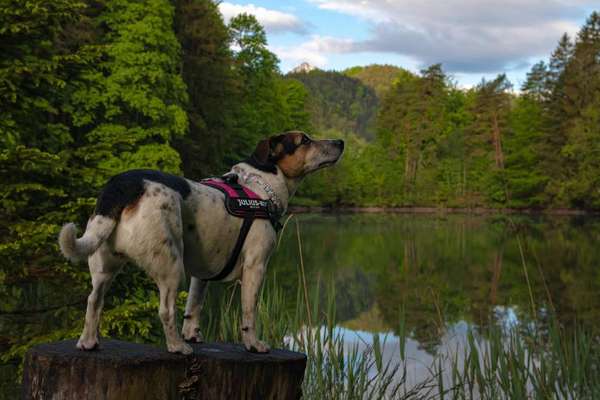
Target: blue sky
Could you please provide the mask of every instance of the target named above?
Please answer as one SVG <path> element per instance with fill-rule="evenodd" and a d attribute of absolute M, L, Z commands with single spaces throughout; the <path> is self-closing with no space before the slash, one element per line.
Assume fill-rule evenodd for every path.
<path fill-rule="evenodd" d="M 461 86 L 468 87 L 478 83 L 482 77 L 491 78 L 504 71 L 517 89 L 521 85 L 530 66 L 541 59 L 547 59 L 563 32 L 575 35 L 593 9 L 594 2 L 586 0 L 362 0 L 245 1 L 230 0 L 221 2 L 219 7 L 226 21 L 241 12 L 253 13 L 267 30 L 270 49 L 281 59 L 280 68 L 284 73 L 304 61 L 321 68 L 339 70 L 356 65 L 381 64 L 392 64 L 416 71 L 430 64 L 441 62 L 446 70 Z"/>

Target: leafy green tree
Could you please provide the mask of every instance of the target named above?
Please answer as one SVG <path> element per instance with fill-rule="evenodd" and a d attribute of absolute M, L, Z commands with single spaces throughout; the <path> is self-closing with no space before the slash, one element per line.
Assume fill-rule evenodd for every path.
<path fill-rule="evenodd" d="M 42 287 L 58 282 L 75 298 L 85 297 L 89 284 L 89 276 L 81 266 L 68 264 L 59 253 L 56 238 L 61 225 L 68 221 L 77 221 L 81 227 L 91 214 L 99 188 L 110 175 L 135 167 L 154 168 L 179 172 L 180 156 L 169 144 L 173 138 L 186 132 L 187 117 L 183 108 L 187 98 L 184 84 L 179 73 L 180 48 L 173 31 L 173 8 L 166 0 L 95 2 L 56 1 L 52 2 L 31 0 L 18 5 L 11 2 L 0 6 L 2 25 L 0 32 L 0 177 L 3 183 L 0 193 L 2 208 L 0 212 L 0 254 L 4 260 L 0 272 L 0 292 L 4 311 L 17 311 L 25 300 L 24 285 L 38 284 Z M 141 271 L 133 270 L 117 283 L 115 288 L 121 295 L 109 300 L 102 334 L 118 333 L 123 337 L 157 340 L 150 328 L 156 322 L 156 296 L 147 297 L 148 281 Z M 61 316 L 61 328 L 50 332 L 43 331 L 43 326 L 23 327 L 20 337 L 12 337 L 1 358 L 4 362 L 20 357 L 32 343 L 79 335 L 82 307 L 72 308 L 72 298 L 65 304 L 54 305 L 54 313 Z"/>
<path fill-rule="evenodd" d="M 175 30 L 182 49 L 182 76 L 185 82 L 189 99 L 186 109 L 189 121 L 189 133 L 176 139 L 175 146 L 182 158 L 184 174 L 192 179 L 222 172 L 225 168 L 226 157 L 238 149 L 236 135 L 243 133 L 236 130 L 235 118 L 241 106 L 240 98 L 243 86 L 234 70 L 235 62 L 230 47 L 231 39 L 229 30 L 224 22 L 216 4 L 210 0 L 176 0 Z"/>
<path fill-rule="evenodd" d="M 310 133 L 313 129 L 310 119 L 311 116 L 308 108 L 309 98 L 309 93 L 305 86 L 299 81 L 292 79 L 277 79 L 277 84 L 284 107 L 284 114 L 287 120 L 281 130 L 302 130 Z"/>
<path fill-rule="evenodd" d="M 436 143 L 443 134 L 446 127 L 446 109 L 445 104 L 447 92 L 446 78 L 439 63 L 421 71 L 422 76 L 399 83 L 388 94 L 384 100 L 379 115 L 379 138 L 397 151 L 402 153 L 404 164 L 403 182 L 405 195 L 408 201 L 412 203 L 418 200 L 416 196 L 428 197 L 433 189 L 431 178 L 425 174 L 436 161 Z M 416 179 L 419 177 L 430 179 Z"/>
<path fill-rule="evenodd" d="M 82 208 L 90 205 L 79 173 L 72 170 L 73 144 L 76 139 L 69 129 L 69 114 L 64 103 L 66 89 L 72 90 L 71 71 L 84 67 L 89 57 L 82 52 L 69 53 L 60 44 L 63 26 L 78 23 L 84 5 L 73 0 L 49 3 L 41 1 L 28 1 L 20 7 L 8 3 L 1 11 L 0 46 L 0 174 L 3 183 L 0 189 L 0 230 L 2 234 L 0 253 L 3 257 L 2 280 L 9 278 L 13 281 L 36 270 L 56 267 L 65 263 L 56 259 L 55 237 L 61 218 L 79 216 Z"/>
<path fill-rule="evenodd" d="M 237 127 L 241 133 L 237 138 L 239 142 L 235 151 L 235 158 L 239 159 L 247 156 L 257 141 L 264 137 L 279 131 L 286 125 L 286 116 L 284 112 L 284 105 L 278 89 L 278 58 L 267 49 L 267 41 L 265 32 L 254 16 L 247 14 L 240 14 L 230 20 L 229 26 L 234 52 L 234 64 L 236 71 L 239 75 L 242 87 L 241 100 L 241 111 L 236 115 Z"/>
<path fill-rule="evenodd" d="M 468 173 L 472 177 L 470 181 L 475 185 L 471 187 L 477 192 L 485 194 L 492 202 L 505 203 L 510 195 L 507 191 L 504 173 L 505 165 L 505 156 L 503 148 L 504 137 L 510 128 L 509 123 L 511 96 L 509 92 L 511 85 L 503 73 L 491 81 L 483 81 L 474 89 L 474 100 L 470 107 L 473 118 L 466 129 L 469 163 Z"/>
<path fill-rule="evenodd" d="M 518 208 L 523 207 L 539 207 L 546 204 L 547 198 L 544 193 L 544 188 L 549 178 L 541 167 L 541 159 L 539 151 L 541 138 L 543 133 L 543 106 L 540 100 L 538 91 L 528 95 L 524 95 L 518 98 L 514 103 L 509 119 L 510 128 L 505 139 L 506 158 L 505 173 L 507 190 L 510 195 L 508 202 L 509 206 Z"/>
<path fill-rule="evenodd" d="M 180 156 L 170 145 L 171 140 L 186 133 L 188 126 L 187 116 L 182 106 L 187 100 L 185 85 L 180 74 L 180 46 L 172 29 L 174 8 L 165 0 L 149 0 L 143 3 L 125 0 L 109 1 L 99 18 L 106 28 L 95 49 L 100 52 L 97 62 L 81 74 L 81 81 L 70 96 L 69 103 L 74 128 L 83 134 L 86 145 L 80 150 L 104 172 L 92 182 L 97 185 L 113 174 L 133 167 L 144 168 L 153 167 L 177 173 L 180 169 Z"/>
<path fill-rule="evenodd" d="M 463 206 L 468 203 L 467 198 L 467 167 L 465 130 L 472 118 L 467 106 L 471 100 L 472 94 L 450 86 L 445 105 L 447 122 L 443 137 L 439 140 L 437 148 L 437 159 L 438 159 L 436 176 L 437 188 L 435 202 L 439 204 L 450 206 Z"/>

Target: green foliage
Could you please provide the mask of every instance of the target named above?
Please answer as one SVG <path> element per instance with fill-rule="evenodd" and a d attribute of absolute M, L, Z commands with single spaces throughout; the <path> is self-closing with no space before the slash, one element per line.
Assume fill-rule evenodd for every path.
<path fill-rule="evenodd" d="M 184 174 L 192 179 L 199 179 L 210 174 L 217 174 L 225 169 L 225 157 L 235 151 L 239 151 L 240 147 L 235 119 L 241 105 L 240 99 L 242 86 L 234 69 L 235 63 L 230 47 L 231 39 L 229 30 L 224 22 L 216 4 L 209 0 L 177 0 L 175 4 L 175 30 L 182 49 L 182 77 L 186 83 L 189 100 L 186 109 L 189 121 L 189 134 L 176 139 L 174 145 L 182 158 Z"/>
<path fill-rule="evenodd" d="M 506 189 L 510 195 L 508 205 L 512 207 L 538 207 L 548 203 L 543 191 L 546 184 L 550 178 L 539 167 L 541 158 L 539 152 L 542 129 L 543 110 L 539 100 L 539 92 L 532 97 L 527 95 L 518 98 L 510 115 L 509 127 L 509 133 L 505 139 L 506 163 L 505 168 Z"/>
<path fill-rule="evenodd" d="M 374 90 L 364 84 L 360 80 L 335 72 L 315 69 L 307 73 L 302 72 L 286 74 L 286 77 L 302 82 L 309 94 L 308 109 L 310 113 L 312 125 L 319 131 L 334 130 L 346 134 L 352 132 L 364 138 L 373 139 L 375 117 L 378 100 Z"/>
<path fill-rule="evenodd" d="M 267 49 L 267 41 L 265 31 L 253 15 L 241 14 L 230 20 L 229 27 L 232 43 L 236 49 L 233 54 L 235 70 L 242 90 L 240 96 L 240 107 L 235 116 L 236 135 L 235 140 L 238 144 L 226 157 L 226 161 L 230 164 L 248 156 L 260 139 L 278 132 L 294 129 L 311 130 L 306 109 L 307 90 L 296 82 L 281 78 L 279 73 L 277 57 Z"/>
<path fill-rule="evenodd" d="M 484 195 L 488 203 L 507 203 L 509 195 L 506 189 L 505 174 L 505 160 L 504 139 L 508 132 L 511 101 L 509 92 L 511 85 L 503 73 L 493 80 L 488 82 L 484 80 L 475 88 L 473 101 L 468 109 L 472 117 L 466 128 L 467 174 L 467 190 Z"/>
<path fill-rule="evenodd" d="M 379 99 L 383 99 L 386 93 L 393 85 L 397 81 L 413 75 L 412 73 L 402 68 L 391 65 L 383 65 L 374 64 L 363 67 L 359 66 L 349 68 L 343 71 L 343 74 L 360 80 L 364 84 L 374 90 Z"/>
<path fill-rule="evenodd" d="M 180 167 L 180 155 L 170 145 L 171 139 L 186 134 L 188 122 L 184 107 L 187 101 L 186 88 L 180 73 L 180 48 L 173 29 L 173 8 L 168 1 L 150 0 L 144 2 L 120 1 L 84 3 L 77 1 L 29 1 L 20 5 L 3 3 L 0 9 L 2 24 L 0 36 L 0 178 L 3 184 L 0 190 L 0 254 L 3 258 L 0 276 L 3 313 L 21 308 L 28 291 L 22 289 L 36 282 L 60 282 L 75 297 L 85 297 L 90 276 L 81 266 L 68 264 L 59 253 L 56 240 L 61 224 L 74 220 L 82 227 L 92 212 L 98 190 L 110 175 L 135 167 L 156 168 L 178 173 Z M 2 342 L 4 362 L 21 356 L 30 345 L 46 340 L 77 336 L 81 322 L 81 311 L 75 312 L 67 305 L 59 304 L 53 313 L 62 320 L 62 327 L 49 333 L 38 330 L 24 330 L 19 337 L 10 337 Z M 143 337 L 150 331 L 146 326 L 130 326 L 129 316 L 148 310 L 147 301 L 138 299 L 126 304 L 121 295 L 108 309 L 109 323 L 104 328 L 106 332 Z M 120 288 L 126 297 L 147 284 L 148 278 L 140 273 L 127 274 Z"/>
<path fill-rule="evenodd" d="M 559 79 L 563 86 L 564 96 L 554 101 L 555 106 L 565 118 L 561 127 L 565 140 L 561 149 L 559 162 L 565 172 L 559 179 L 557 186 L 561 187 L 560 197 L 568 202 L 572 206 L 590 208 L 597 208 L 600 204 L 600 194 L 598 190 L 598 145 L 600 134 L 599 116 L 600 94 L 600 13 L 594 11 L 588 19 L 585 25 L 581 28 L 569 58 Z"/>
<path fill-rule="evenodd" d="M 253 15 L 241 14 L 230 21 L 229 26 L 233 45 L 238 49 L 234 52 L 235 64 L 243 86 L 241 108 L 238 120 L 239 129 L 245 133 L 239 138 L 244 140 L 238 153 L 239 157 L 245 156 L 258 140 L 280 130 L 281 126 L 285 124 L 285 116 L 283 112 L 283 103 L 278 95 L 278 61 L 275 55 L 268 50 L 265 31 Z"/>

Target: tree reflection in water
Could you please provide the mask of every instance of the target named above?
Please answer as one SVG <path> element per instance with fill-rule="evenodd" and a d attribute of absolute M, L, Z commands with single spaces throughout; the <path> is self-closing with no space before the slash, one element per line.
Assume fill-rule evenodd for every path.
<path fill-rule="evenodd" d="M 459 323 L 466 323 L 484 335 L 489 324 L 505 323 L 507 311 L 524 326 L 533 320 L 542 321 L 552 312 L 567 329 L 576 321 L 597 333 L 600 319 L 600 248 L 596 245 L 600 240 L 600 220 L 594 218 L 547 216 L 495 216 L 451 215 L 364 214 L 360 215 L 300 215 L 305 264 L 310 285 L 333 279 L 338 323 L 356 330 L 371 332 L 397 330 L 403 315 L 407 331 L 420 347 L 433 355 L 450 328 Z M 271 273 L 276 273 L 281 284 L 295 293 L 296 288 L 297 248 L 295 235 L 287 231 L 271 262 Z M 321 299 L 325 298 L 329 285 L 320 284 Z"/>

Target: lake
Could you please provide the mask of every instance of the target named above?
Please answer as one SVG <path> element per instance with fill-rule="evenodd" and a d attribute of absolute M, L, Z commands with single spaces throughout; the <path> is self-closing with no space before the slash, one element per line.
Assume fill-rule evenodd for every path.
<path fill-rule="evenodd" d="M 307 287 L 325 305 L 330 297 L 334 300 L 337 325 L 348 345 L 368 346 L 375 333 L 386 339 L 384 359 L 399 358 L 398 331 L 406 332 L 406 361 L 410 382 L 416 382 L 427 373 L 427 367 L 436 354 L 453 351 L 464 342 L 467 330 L 477 331 L 484 340 L 488 326 L 525 327 L 541 323 L 552 313 L 568 329 L 578 324 L 598 333 L 600 322 L 600 219 L 585 216 L 567 217 L 563 216 L 392 214 L 301 214 L 298 218 Z M 30 330 L 46 331 L 51 338 L 52 330 L 60 327 L 60 318 L 53 309 L 43 313 L 15 312 L 14 309 L 37 310 L 57 304 L 72 304 L 73 313 L 84 309 L 80 293 L 71 293 L 62 281 L 21 287 L 19 305 L 9 304 L 11 295 L 4 292 L 0 326 L 0 334 L 5 340 Z M 268 279 L 276 279 L 292 309 L 300 288 L 299 269 L 299 249 L 295 222 L 290 222 L 283 233 L 278 248 L 271 258 Z M 0 368 L 3 393 L 15 393 L 17 387 L 10 383 L 16 372 L 15 365 L 5 365 Z"/>

